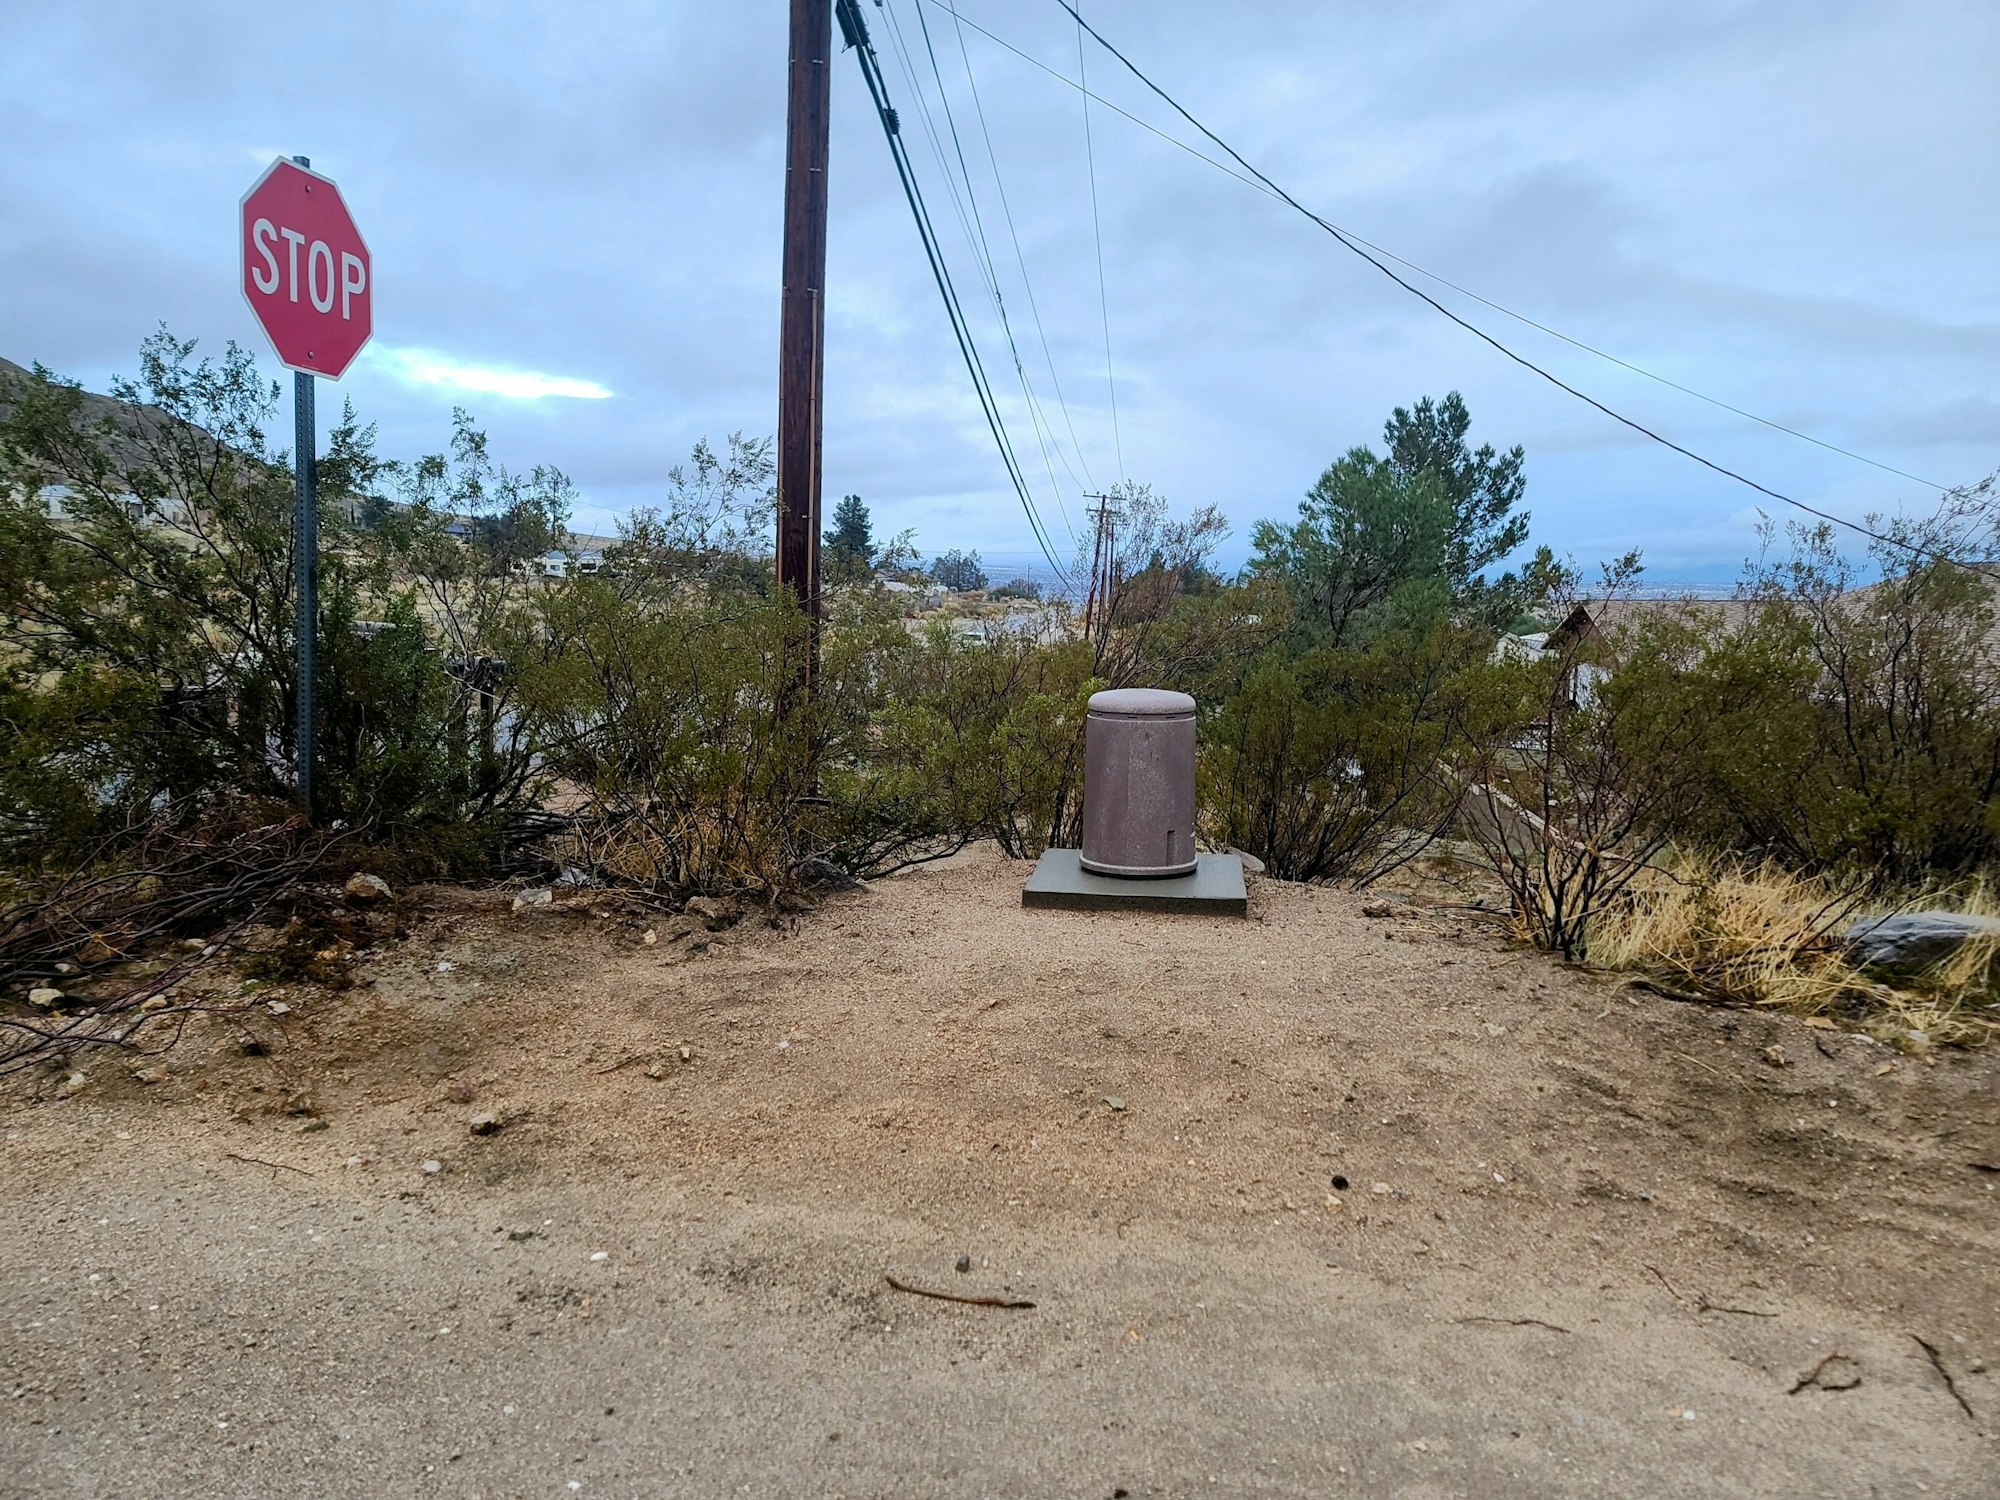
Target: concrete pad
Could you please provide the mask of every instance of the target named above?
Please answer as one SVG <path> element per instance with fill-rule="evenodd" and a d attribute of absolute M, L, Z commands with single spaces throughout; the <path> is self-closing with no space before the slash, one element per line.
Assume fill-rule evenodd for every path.
<path fill-rule="evenodd" d="M 1187 876 L 1154 879 L 1109 877 L 1083 870 L 1079 849 L 1048 849 L 1022 891 L 1023 906 L 1080 910 L 1136 910 L 1242 916 L 1248 911 L 1242 860 L 1234 854 L 1199 855 L 1195 871 Z"/>

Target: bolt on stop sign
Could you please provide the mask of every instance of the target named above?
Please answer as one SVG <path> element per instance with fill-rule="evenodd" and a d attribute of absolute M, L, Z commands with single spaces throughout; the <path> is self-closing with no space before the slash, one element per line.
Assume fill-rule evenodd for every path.
<path fill-rule="evenodd" d="M 241 200 L 242 287 L 244 295 L 283 364 L 296 371 L 338 379 L 372 334 L 372 264 L 368 250 L 332 179 L 280 158 L 265 171 Z"/>

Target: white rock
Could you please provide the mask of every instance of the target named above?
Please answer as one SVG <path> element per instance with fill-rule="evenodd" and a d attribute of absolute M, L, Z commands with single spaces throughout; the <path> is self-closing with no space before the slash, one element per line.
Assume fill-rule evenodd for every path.
<path fill-rule="evenodd" d="M 590 1259 L 592 1262 L 597 1263 L 608 1261 L 609 1257 L 609 1253 L 605 1251 L 599 1251 L 591 1254 Z"/>
<path fill-rule="evenodd" d="M 513 910 L 517 912 L 528 908 L 549 905 L 553 900 L 553 892 L 549 887 L 526 889 L 519 893 L 513 901 Z"/>
<path fill-rule="evenodd" d="M 422 1164 L 421 1168 L 424 1173 L 434 1175 L 442 1171 L 442 1162 L 436 1159 L 427 1159 Z"/>
<path fill-rule="evenodd" d="M 27 997 L 29 1004 L 41 1008 L 50 1008 L 65 999 L 62 991 L 53 987 L 41 986 L 30 990 Z"/>

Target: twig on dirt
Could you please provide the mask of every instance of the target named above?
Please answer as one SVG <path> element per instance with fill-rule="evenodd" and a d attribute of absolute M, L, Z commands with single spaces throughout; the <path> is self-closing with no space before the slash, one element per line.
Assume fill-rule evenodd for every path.
<path fill-rule="evenodd" d="M 633 1064 L 644 1060 L 650 1053 L 642 1051 L 630 1054 L 606 1067 L 594 1070 L 599 1075 L 609 1074 L 620 1070 Z"/>
<path fill-rule="evenodd" d="M 1713 1066 L 1676 1049 L 1674 1055 L 1706 1071 L 1728 1083 L 1733 1083 L 1737 1081 Z"/>
<path fill-rule="evenodd" d="M 1949 1392 L 1968 1418 L 1977 1423 L 1978 1417 L 1959 1389 L 1954 1378 L 1944 1363 L 1938 1348 L 1920 1336 L 1912 1334 L 1913 1338 L 1925 1352 L 1931 1364 L 1940 1376 Z"/>
<path fill-rule="evenodd" d="M 969 1305 L 988 1306 L 1011 1309 L 1033 1309 L 1036 1305 L 1033 1301 L 980 1295 L 963 1295 L 923 1288 L 901 1282 L 892 1275 L 885 1275 L 885 1280 L 891 1288 L 900 1292 Z"/>
<path fill-rule="evenodd" d="M 263 1158 L 225 1151 L 223 1155 L 228 1158 L 243 1163 L 260 1165 L 271 1168 L 291 1171 L 300 1175 L 310 1177 L 314 1175 L 309 1170 L 292 1165 L 268 1160 Z"/>
<path fill-rule="evenodd" d="M 1672 1285 L 1658 1268 L 1650 1264 L 1643 1264 L 1643 1268 L 1652 1274 L 1676 1301 L 1684 1302 L 1688 1300 L 1679 1292 Z"/>
<path fill-rule="evenodd" d="M 1524 1327 L 1537 1327 L 1564 1334 L 1573 1333 L 1570 1329 L 1535 1318 L 1510 1318 L 1491 1316 L 1476 1315 L 1452 1319 L 1455 1324 L 1489 1324 Z"/>
<path fill-rule="evenodd" d="M 1647 978 L 1637 978 L 1629 981 L 1630 988 L 1650 993 L 1677 1003 L 1691 1004 L 1724 1009 L 1748 1009 L 1752 1008 L 1742 1002 L 1728 998 L 1675 988 Z"/>
<path fill-rule="evenodd" d="M 1801 1374 L 1786 1394 L 1795 1395 L 1809 1388 L 1818 1389 L 1834 1392 L 1854 1389 L 1861 1384 L 1862 1378 L 1858 1363 L 1842 1353 L 1834 1352 L 1827 1355 L 1809 1371 Z M 1840 1383 L 1823 1382 L 1821 1378 L 1827 1367 L 1836 1362 L 1841 1362 L 1853 1367 L 1852 1378 Z"/>
<path fill-rule="evenodd" d="M 1698 1297 L 1697 1310 L 1701 1312 L 1710 1311 L 1748 1316 L 1774 1318 L 1779 1316 L 1779 1311 L 1754 1309 L 1711 1302 L 1703 1295 Z"/>
<path fill-rule="evenodd" d="M 1719 1312 L 1761 1317 L 1776 1317 L 1780 1314 L 1775 1311 L 1751 1309 L 1713 1302 L 1703 1293 L 1697 1292 L 1693 1298 L 1684 1295 L 1673 1286 L 1658 1268 L 1650 1264 L 1644 1264 L 1643 1268 L 1651 1273 L 1676 1301 L 1694 1306 L 1697 1312 Z"/>
<path fill-rule="evenodd" d="M 2000 1163 L 1992 1163 L 1981 1161 L 1972 1161 L 1966 1164 L 1974 1170 L 1989 1173 L 2000 1173 Z"/>

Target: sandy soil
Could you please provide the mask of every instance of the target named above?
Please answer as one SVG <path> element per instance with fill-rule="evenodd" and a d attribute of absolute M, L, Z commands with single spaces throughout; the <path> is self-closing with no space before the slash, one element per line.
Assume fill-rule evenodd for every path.
<path fill-rule="evenodd" d="M 696 952 L 592 901 L 522 913 L 476 899 L 404 913 L 412 934 L 343 994 L 290 990 L 252 1057 L 226 1027 L 191 1034 L 150 1087 L 103 1059 L 74 1098 L 39 1079 L 0 1094 L 0 1496 L 1302 1495 L 1996 1497 L 2000 1477 L 2000 1056 L 1955 1054 L 1924 1062 L 1786 1018 L 1673 1004 L 1513 949 L 1462 914 L 1409 907 L 1372 919 L 1354 894 L 1256 882 L 1249 921 L 1022 911 L 1023 867 L 981 852 L 838 898 L 807 918 L 745 921 Z M 1031 1308 L 955 1304 L 893 1289 L 885 1276 L 931 1290 L 1035 1303 Z"/>

